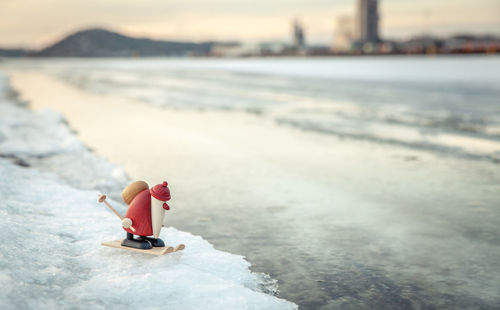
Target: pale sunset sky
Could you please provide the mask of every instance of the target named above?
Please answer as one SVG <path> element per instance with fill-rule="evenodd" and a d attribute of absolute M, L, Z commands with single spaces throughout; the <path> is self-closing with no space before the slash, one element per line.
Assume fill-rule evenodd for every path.
<path fill-rule="evenodd" d="M 289 41 L 291 20 L 298 17 L 304 25 L 308 43 L 329 45 L 333 37 L 337 18 L 342 15 L 355 15 L 355 0 L 184 0 L 37 0 L 0 0 L 0 46 L 39 48 L 49 44 L 74 31 L 92 27 L 103 27 L 135 36 L 146 36 L 151 38 L 198 41 L 217 40 L 265 41 L 274 40 Z M 381 34 L 383 38 L 403 38 L 423 34 L 446 35 L 460 33 L 480 34 L 485 33 L 500 35 L 500 0 L 380 0 Z"/>

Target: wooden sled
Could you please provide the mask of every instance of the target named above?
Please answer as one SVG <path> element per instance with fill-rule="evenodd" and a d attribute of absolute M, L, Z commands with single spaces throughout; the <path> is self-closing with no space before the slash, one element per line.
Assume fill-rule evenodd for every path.
<path fill-rule="evenodd" d="M 151 249 L 138 249 L 129 247 L 125 247 L 121 245 L 122 241 L 120 240 L 116 240 L 112 241 L 102 242 L 101 245 L 116 248 L 132 251 L 148 254 L 155 255 L 162 255 L 172 253 L 174 252 L 183 250 L 186 246 L 183 244 L 178 244 L 178 245 L 174 247 L 170 246 L 160 247 L 154 247 Z"/>

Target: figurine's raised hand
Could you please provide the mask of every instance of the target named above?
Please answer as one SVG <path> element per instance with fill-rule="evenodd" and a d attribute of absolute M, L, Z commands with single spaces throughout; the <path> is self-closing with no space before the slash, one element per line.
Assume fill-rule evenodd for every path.
<path fill-rule="evenodd" d="M 122 221 L 122 226 L 125 228 L 130 228 L 132 225 L 132 220 L 129 218 L 123 218 Z"/>

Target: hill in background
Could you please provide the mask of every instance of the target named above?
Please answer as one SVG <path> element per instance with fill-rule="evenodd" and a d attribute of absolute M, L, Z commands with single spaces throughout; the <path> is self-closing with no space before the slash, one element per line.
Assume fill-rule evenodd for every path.
<path fill-rule="evenodd" d="M 30 53 L 30 56 L 49 57 L 120 57 L 143 56 L 176 56 L 199 55 L 204 55 L 208 54 L 214 42 L 205 42 L 199 43 L 176 41 L 170 41 L 154 40 L 146 38 L 136 38 L 127 36 L 114 32 L 97 28 L 80 31 L 69 35 L 56 43 L 41 50 Z"/>

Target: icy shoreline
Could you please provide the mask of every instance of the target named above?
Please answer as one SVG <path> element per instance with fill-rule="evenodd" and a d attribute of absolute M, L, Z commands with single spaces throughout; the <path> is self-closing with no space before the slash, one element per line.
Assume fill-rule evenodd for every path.
<path fill-rule="evenodd" d="M 498 58 L 484 57 L 444 57 L 425 59 L 420 57 L 396 58 L 382 59 L 308 59 L 184 60 L 161 59 L 147 60 L 102 59 L 86 60 L 48 59 L 37 61 L 10 61 L 6 68 L 35 70 L 52 76 L 86 92 L 130 99 L 153 106 L 184 111 L 218 111 L 247 112 L 282 125 L 339 137 L 413 148 L 441 154 L 496 162 L 500 162 L 500 122 L 496 104 L 499 93 L 497 85 L 500 81 Z"/>
<path fill-rule="evenodd" d="M 113 165 L 89 151 L 76 137 L 59 114 L 51 111 L 31 112 L 21 105 L 8 85 L 7 77 L 0 74 L 0 213 L 3 217 L 0 226 L 8 237 L 4 242 L 0 254 L 0 284 L 3 288 L 0 293 L 0 309 L 47 308 L 111 308 L 126 307 L 135 308 L 202 309 L 296 309 L 297 305 L 270 295 L 276 292 L 276 283 L 267 277 L 250 272 L 248 262 L 241 256 L 215 250 L 211 244 L 199 237 L 170 228 L 164 230 L 161 237 L 169 243 L 186 243 L 186 250 L 182 253 L 153 258 L 101 247 L 100 242 L 124 237 L 119 222 L 113 215 L 96 201 L 98 192 L 106 192 L 112 198 L 111 203 L 123 212 L 125 207 L 118 201 L 120 191 L 129 180 L 122 169 Z"/>

